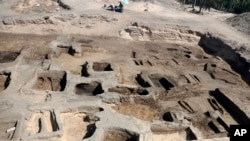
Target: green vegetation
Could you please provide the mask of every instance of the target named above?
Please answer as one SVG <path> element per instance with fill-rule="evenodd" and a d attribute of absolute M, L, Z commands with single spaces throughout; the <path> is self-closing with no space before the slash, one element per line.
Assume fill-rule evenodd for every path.
<path fill-rule="evenodd" d="M 210 7 L 215 8 L 215 9 L 224 11 L 233 12 L 239 14 L 245 12 L 250 12 L 250 0 L 180 0 L 182 3 L 196 5 L 196 6 L 200 6 L 200 10 L 204 7 L 208 8 Z"/>
<path fill-rule="evenodd" d="M 233 9 L 235 13 L 237 13 L 250 12 L 250 0 L 234 0 L 234 2 L 232 6 Z"/>

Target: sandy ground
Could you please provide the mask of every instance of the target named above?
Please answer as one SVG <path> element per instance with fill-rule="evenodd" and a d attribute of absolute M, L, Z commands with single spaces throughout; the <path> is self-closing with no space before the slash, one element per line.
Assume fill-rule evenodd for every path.
<path fill-rule="evenodd" d="M 237 42 L 241 44 L 249 44 L 249 37 L 230 26 L 225 23 L 225 19 L 233 16 L 233 14 L 229 14 L 217 11 L 212 8 L 211 12 L 205 11 L 201 14 L 196 14 L 189 12 L 191 9 L 190 5 L 185 6 L 181 5 L 174 0 L 163 1 L 162 0 L 130 2 L 129 4 L 124 6 L 124 12 L 122 13 L 113 12 L 103 9 L 104 4 L 108 5 L 112 4 L 117 5 L 119 1 L 117 0 L 94 0 L 90 1 L 86 0 L 64 0 L 63 2 L 71 7 L 71 10 L 66 10 L 57 5 L 58 11 L 54 11 L 50 6 L 54 4 L 50 0 L 48 1 L 43 0 L 42 2 L 28 0 L 26 7 L 21 2 L 21 0 L 12 0 L 8 1 L 3 1 L 1 5 L 0 16 L 1 20 L 23 20 L 7 26 L 2 23 L 0 25 L 0 31 L 6 32 L 19 33 L 52 34 L 50 33 L 61 34 L 79 34 L 100 36 L 111 36 L 120 37 L 121 31 L 125 29 L 133 23 L 136 22 L 142 25 L 147 26 L 151 29 L 167 30 L 170 25 L 186 26 L 197 31 L 214 33 L 232 42 Z M 41 20 L 44 16 L 49 16 L 52 24 L 40 24 L 37 20 Z M 46 10 L 38 11 L 35 10 L 35 9 L 41 7 Z M 29 9 L 30 13 L 25 14 L 21 12 Z M 35 20 L 35 22 L 30 22 L 26 20 Z M 22 7 L 16 5 L 22 5 Z M 129 37 L 123 36 L 123 37 L 127 38 Z"/>
<path fill-rule="evenodd" d="M 250 12 L 246 12 L 248 13 L 239 14 L 241 15 L 236 15 L 233 17 L 227 19 L 227 22 L 232 25 L 232 26 L 237 28 L 238 30 L 247 34 L 250 35 Z"/>

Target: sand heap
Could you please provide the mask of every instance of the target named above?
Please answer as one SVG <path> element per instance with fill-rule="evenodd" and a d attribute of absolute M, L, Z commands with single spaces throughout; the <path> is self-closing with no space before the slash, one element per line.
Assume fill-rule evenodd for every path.
<path fill-rule="evenodd" d="M 227 22 L 238 29 L 238 30 L 243 32 L 249 35 L 250 35 L 250 12 L 248 12 L 246 13 L 240 14 L 230 18 L 226 20 Z"/>

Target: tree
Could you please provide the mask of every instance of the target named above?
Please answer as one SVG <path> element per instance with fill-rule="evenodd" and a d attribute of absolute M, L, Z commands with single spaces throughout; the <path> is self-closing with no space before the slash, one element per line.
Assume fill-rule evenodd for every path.
<path fill-rule="evenodd" d="M 196 5 L 196 0 L 193 0 L 192 7 L 194 10 Z"/>
<path fill-rule="evenodd" d="M 199 9 L 198 13 L 200 13 L 206 2 L 206 0 L 200 0 L 200 6 L 199 4 L 200 9 Z"/>
<path fill-rule="evenodd" d="M 212 7 L 218 10 L 224 11 L 228 11 L 240 14 L 241 13 L 246 12 L 250 12 L 250 0 L 180 0 L 181 3 L 186 4 L 192 4 L 192 8 L 194 9 L 196 5 L 199 5 L 199 11 L 197 12 L 201 12 L 204 7 L 208 9 L 209 11 L 210 7 Z"/>
<path fill-rule="evenodd" d="M 228 0 L 228 9 L 226 10 L 231 11 L 232 10 L 233 0 Z"/>

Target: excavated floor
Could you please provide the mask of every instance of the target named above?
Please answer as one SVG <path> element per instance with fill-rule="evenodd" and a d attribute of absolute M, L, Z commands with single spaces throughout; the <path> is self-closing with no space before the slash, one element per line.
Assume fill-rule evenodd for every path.
<path fill-rule="evenodd" d="M 14 5 L 13 4 L 11 8 L 17 12 L 24 13 L 35 13 L 44 12 L 48 13 L 60 11 L 64 9 L 70 10 L 70 7 L 64 3 L 60 0 L 19 0 Z"/>
<path fill-rule="evenodd" d="M 22 126 L 16 126 L 14 122 L 0 122 L 1 131 L 0 137 L 9 140 L 16 138 L 27 140 L 65 140 L 77 141 L 87 139 L 108 141 L 112 140 L 119 141 L 136 141 L 145 139 L 145 141 L 159 141 L 167 138 L 171 141 L 194 140 L 228 137 L 230 124 L 248 123 L 248 116 L 242 118 L 235 116 L 227 107 L 231 105 L 233 109 L 241 114 L 247 114 L 247 105 L 243 108 L 223 96 L 228 94 L 230 89 L 244 93 L 249 89 L 246 79 L 242 79 L 242 74 L 235 72 L 230 64 L 220 56 L 206 53 L 201 46 L 194 42 L 185 44 L 175 43 L 141 41 L 84 36 L 62 36 L 58 38 L 53 37 L 49 38 L 25 35 L 28 39 L 24 44 L 22 35 L 6 35 L 1 32 L 0 41 L 0 46 L 6 46 L 6 49 L 1 49 L 0 55 L 0 85 L 1 109 L 0 113 L 1 117 L 6 119 L 10 116 L 21 115 L 24 120 L 20 120 Z M 16 43 L 20 45 L 15 49 L 21 53 L 10 52 L 11 56 L 5 57 L 11 46 Z M 41 39 L 35 47 L 24 47 L 35 43 L 39 37 Z M 227 89 L 226 93 L 214 89 Z M 21 132 L 11 132 L 14 130 L 21 130 Z M 7 130 L 10 135 L 4 134 Z M 59 40 L 63 38 L 69 41 Z M 6 40 L 13 40 L 7 43 Z M 15 60 L 18 54 L 18 61 Z M 92 42 L 84 42 L 90 40 Z"/>

